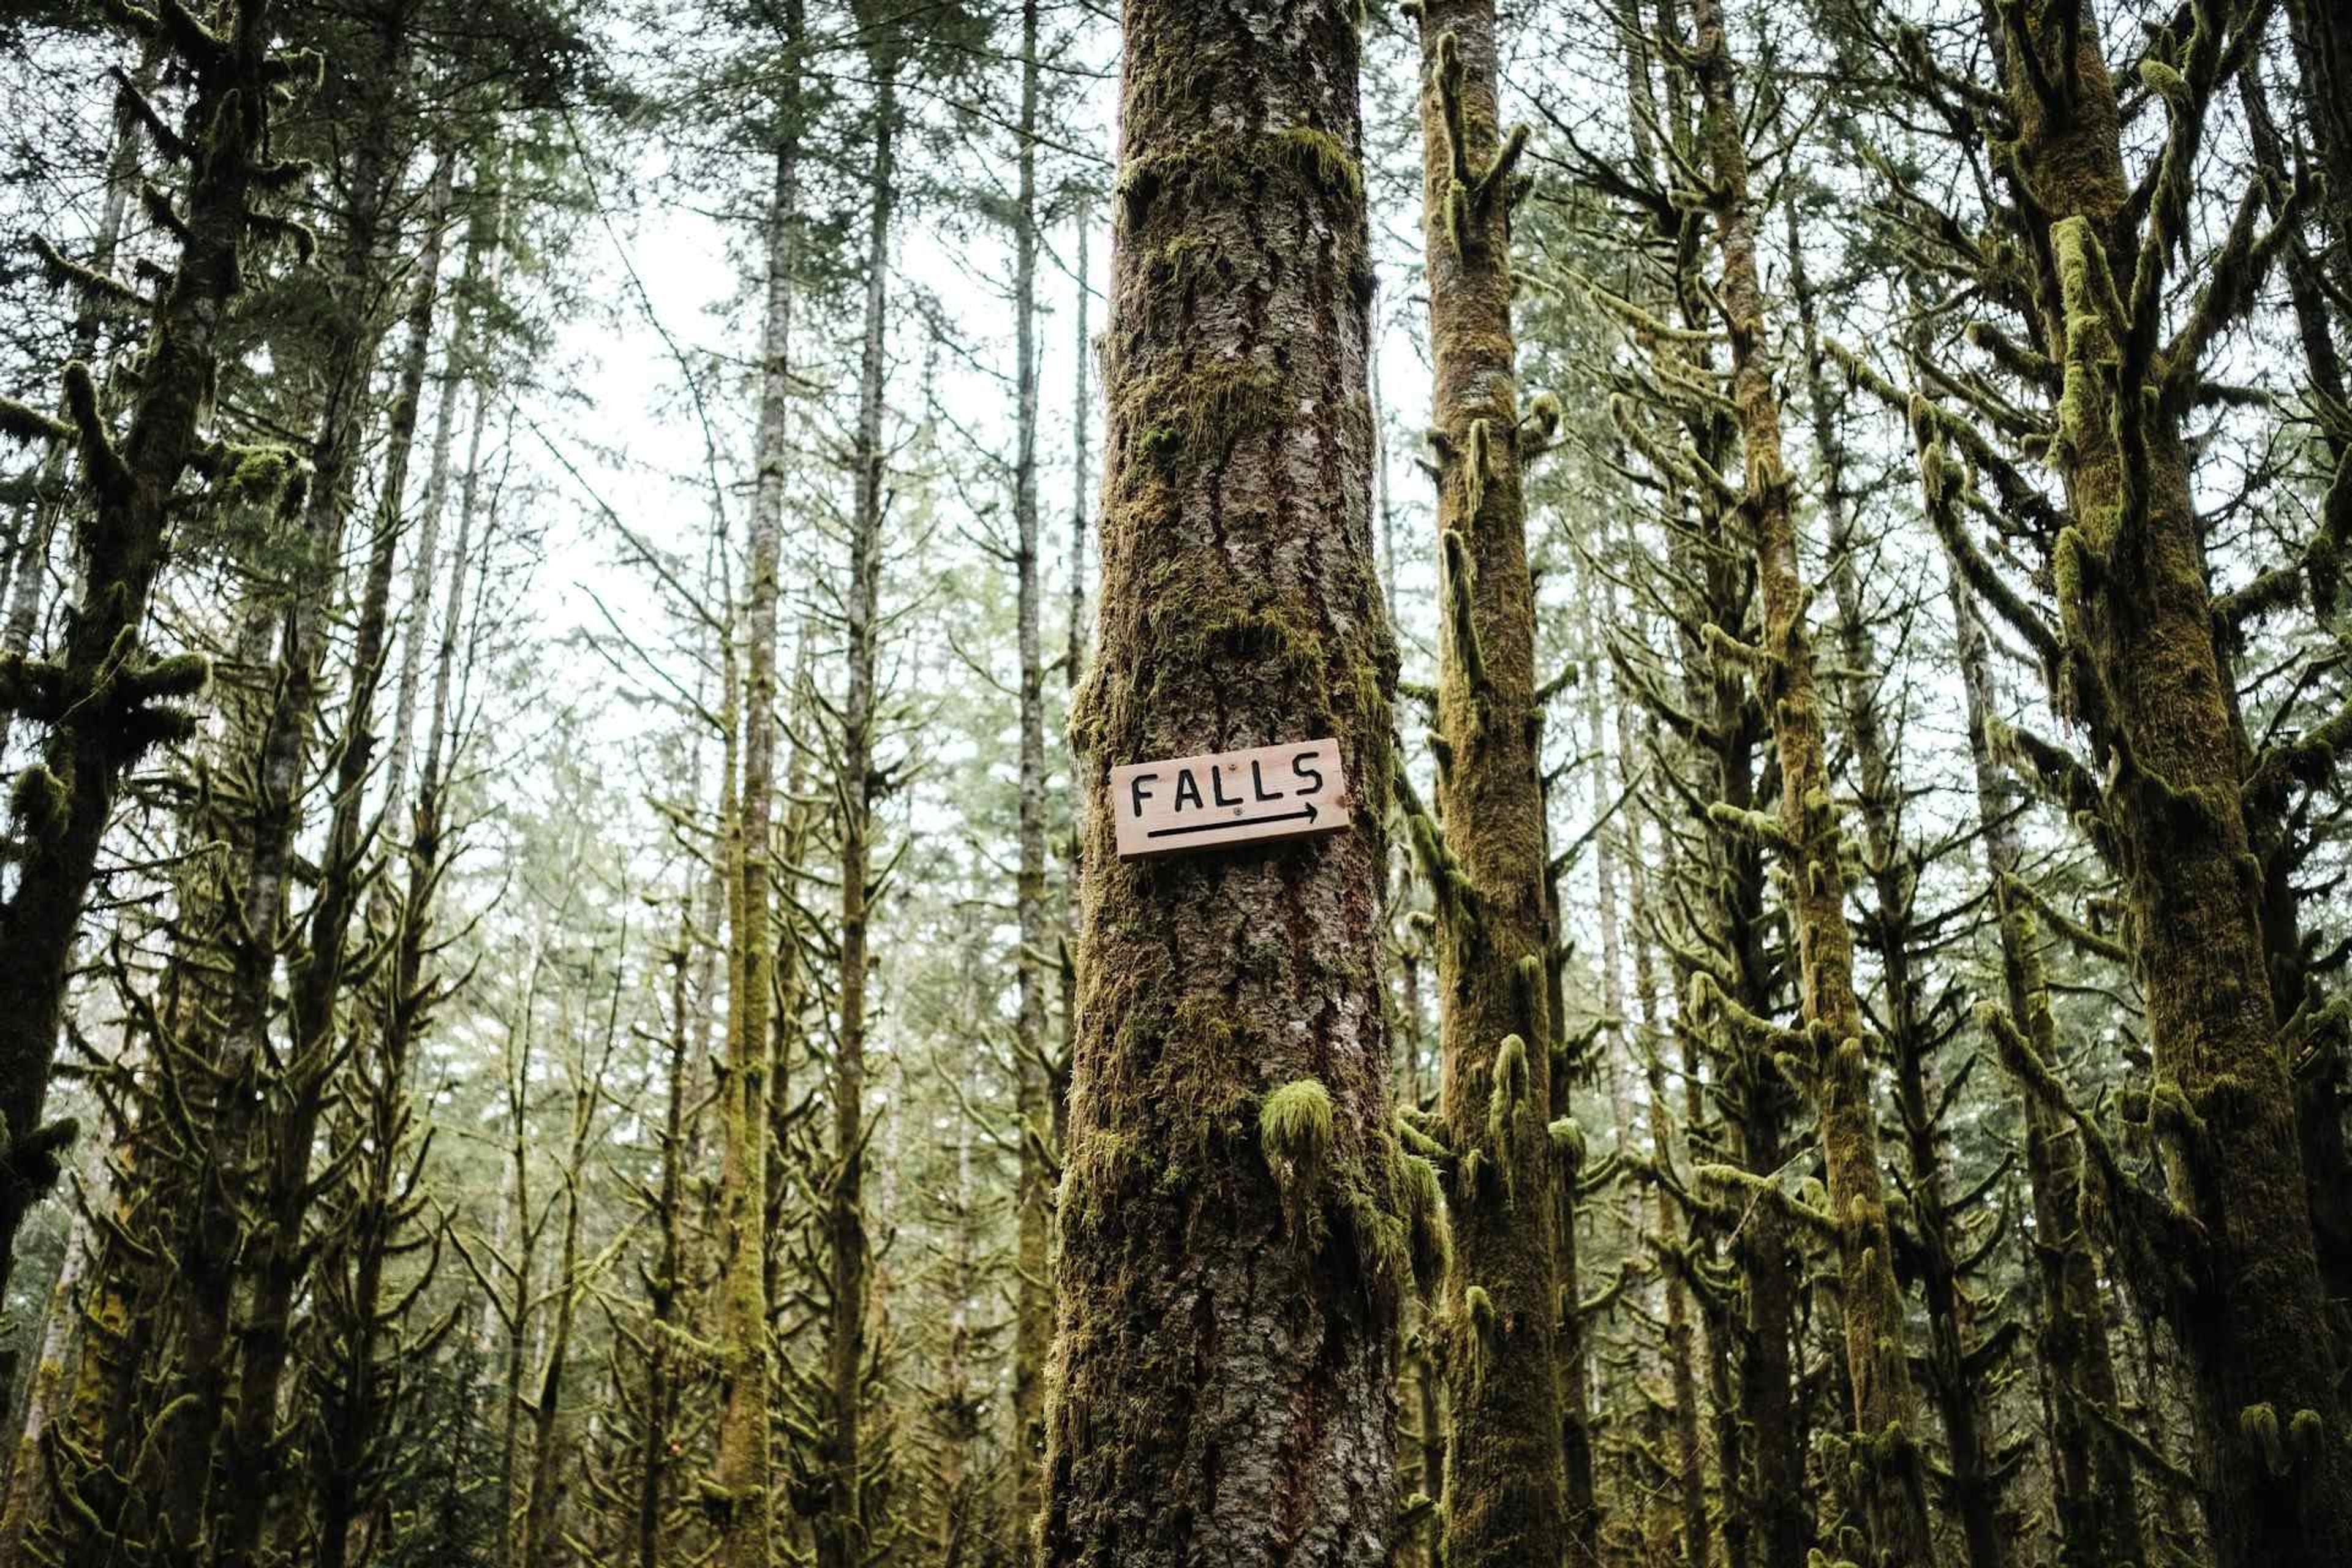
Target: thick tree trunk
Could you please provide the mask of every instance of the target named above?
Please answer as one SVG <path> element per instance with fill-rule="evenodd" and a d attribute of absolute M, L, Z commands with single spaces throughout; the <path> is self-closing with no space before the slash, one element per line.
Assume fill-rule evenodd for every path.
<path fill-rule="evenodd" d="M 1079 1015 L 1065 1178 L 1042 1562 L 1050 1568 L 1173 1568 L 1210 1560 L 1241 1568 L 1385 1562 L 1393 1524 L 1393 1335 L 1416 1226 L 1402 1199 L 1430 1187 L 1391 1139 L 1378 954 L 1394 661 L 1370 541 L 1371 437 L 1365 388 L 1368 258 L 1352 5 L 1130 0 L 1125 8 L 1119 201 L 1108 376 L 1111 405 L 1097 653 L 1071 729 L 1087 760 Z M 1148 862 L 1119 861 L 1104 779 L 1114 763 L 1336 736 L 1354 797 L 1351 828 L 1330 837 Z"/>
<path fill-rule="evenodd" d="M 1509 263 L 1511 182 L 1523 132 L 1506 142 L 1497 127 L 1496 11 L 1490 0 L 1433 0 L 1421 12 L 1424 233 L 1440 468 L 1438 524 L 1444 576 L 1437 718 L 1437 823 L 1418 824 L 1438 912 L 1443 1121 L 1460 1163 L 1452 1197 L 1455 1262 L 1446 1287 L 1444 1328 L 1451 1421 L 1444 1544 L 1448 1568 L 1489 1568 L 1560 1549 L 1591 1552 L 1593 1530 L 1590 1446 L 1581 1447 L 1577 1478 L 1567 1477 L 1556 1335 L 1561 1313 L 1559 1183 L 1574 1181 L 1554 1158 L 1547 962 L 1552 950 L 1533 659 L 1533 595 L 1526 552 Z"/>
<path fill-rule="evenodd" d="M 2152 342 L 2162 245 L 2142 246 L 2122 164 L 2116 92 L 2089 16 L 2077 31 L 2026 16 L 2011 31 L 2010 99 L 2021 132 L 2014 168 L 2031 199 L 2045 353 L 2065 370 L 2058 451 L 2074 522 L 2057 540 L 2055 565 L 2072 698 L 2110 768 L 2100 815 L 2126 886 L 2155 1058 L 2154 1117 L 2173 1208 L 2196 1226 L 2195 1240 L 2167 1234 L 2166 1246 L 2195 1251 L 2162 1292 L 2195 1377 L 2196 1460 L 2220 1568 L 2331 1563 L 2352 1558 L 2352 1448 L 2326 1436 L 2345 1430 L 2338 1351 L 2324 1306 L 2288 1073 L 2264 963 L 2258 866 L 2250 847 L 2183 424 L 2188 399 L 2167 382 L 2197 367 L 2170 364 Z M 2249 13 L 2228 4 L 2203 16 L 2184 59 L 2183 100 L 2163 180 L 2196 156 L 2201 105 L 2222 40 Z M 2160 228 L 2175 220 L 2169 195 L 2159 190 L 2147 221 Z"/>

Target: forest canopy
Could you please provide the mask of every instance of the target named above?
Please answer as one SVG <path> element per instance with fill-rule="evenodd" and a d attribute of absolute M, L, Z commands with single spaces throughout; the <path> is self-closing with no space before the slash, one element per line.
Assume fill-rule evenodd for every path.
<path fill-rule="evenodd" d="M 2331 0 L 35 0 L 0 19 L 0 1568 L 2340 1568 L 2352 1562 L 2352 23 Z"/>

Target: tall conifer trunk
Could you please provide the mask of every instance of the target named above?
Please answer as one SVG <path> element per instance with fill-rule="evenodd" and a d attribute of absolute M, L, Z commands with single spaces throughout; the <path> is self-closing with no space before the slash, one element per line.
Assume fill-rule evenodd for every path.
<path fill-rule="evenodd" d="M 791 401 L 790 354 L 797 247 L 800 140 L 799 60 L 792 57 L 777 117 L 770 202 L 763 231 L 765 280 L 755 479 L 749 524 L 749 593 L 744 621 L 745 658 L 738 812 L 728 826 L 733 848 L 727 1061 L 720 1083 L 721 1178 L 719 1301 L 724 1369 L 715 1472 L 721 1568 L 767 1568 L 774 1556 L 769 1321 L 771 1106 L 775 989 L 775 783 L 778 609 Z M 786 0 L 781 20 L 788 50 L 800 47 L 803 22 L 800 0 Z"/>
<path fill-rule="evenodd" d="M 2185 431 L 2201 342 L 2158 343 L 2162 277 L 2180 226 L 2205 115 L 2235 34 L 2258 16 L 2239 3 L 2199 7 L 2189 34 L 2156 61 L 2171 130 L 2143 221 L 2123 171 L 2118 101 L 2091 6 L 2023 9 L 2009 26 L 2008 95 L 2021 132 L 2011 168 L 2026 203 L 2044 352 L 2064 374 L 2053 456 L 2065 478 L 2071 521 L 2054 543 L 2067 702 L 2089 725 L 2107 773 L 2094 804 L 2125 884 L 2156 1064 L 2151 1103 L 2172 1210 L 2194 1230 L 2163 1237 L 2179 1277 L 2159 1289 L 2195 1376 L 2196 1463 L 2221 1568 L 2352 1561 L 2352 1447 L 2347 1447 L 2340 1348 L 2325 1310 L 2286 1060 L 2266 973 L 2259 905 L 2261 868 L 2251 850 Z"/>
<path fill-rule="evenodd" d="M 1422 8 L 1423 214 L 1439 474 L 1438 522 L 1444 599 L 1437 712 L 1437 820 L 1416 822 L 1436 900 L 1442 1074 L 1440 1115 L 1460 1163 L 1452 1205 L 1456 1264 L 1446 1285 L 1444 1330 L 1453 1434 L 1445 1487 L 1444 1554 L 1450 1568 L 1520 1563 L 1569 1542 L 1591 1547 L 1590 1446 L 1579 1446 L 1580 1476 L 1568 1478 L 1553 1335 L 1560 1303 L 1559 1180 L 1553 1153 L 1547 961 L 1551 946 L 1533 657 L 1533 591 L 1527 563 L 1509 263 L 1511 184 L 1525 130 L 1502 138 L 1497 122 L 1496 11 L 1490 0 L 1436 0 Z"/>
<path fill-rule="evenodd" d="M 1696 0 L 1696 73 L 1705 110 L 1700 147 L 1714 180 L 1710 196 L 1722 262 L 1720 301 L 1733 352 L 1729 391 L 1740 431 L 1745 476 L 1739 516 L 1758 562 L 1764 614 L 1761 646 L 1737 653 L 1755 668 L 1771 722 L 1781 775 L 1778 830 L 1770 835 L 1789 872 L 1787 886 L 1802 988 L 1802 1029 L 1789 1043 L 1808 1075 L 1818 1112 L 1830 1206 L 1843 1288 L 1842 1310 L 1853 1397 L 1852 1452 L 1869 1547 L 1878 1563 L 1911 1565 L 1931 1561 L 1925 1468 L 1905 1334 L 1905 1310 L 1895 1277 L 1865 1030 L 1854 983 L 1853 938 L 1843 913 L 1845 882 L 1823 721 L 1805 613 L 1809 594 L 1800 571 L 1791 483 L 1783 455 L 1780 404 L 1769 347 L 1741 104 L 1721 0 Z M 1730 631 L 1708 628 L 1720 647 L 1729 647 Z"/>
<path fill-rule="evenodd" d="M 1041 527 L 1038 479 L 1039 349 L 1037 331 L 1039 39 L 1039 0 L 1023 0 L 1021 23 L 1022 74 L 1016 205 L 1014 211 L 1016 360 L 1016 449 L 1013 472 L 1019 678 L 1016 908 L 1018 1007 L 1015 1033 L 1016 1112 L 1019 1121 L 1013 1392 L 1016 1526 L 1025 1532 L 1034 1524 L 1042 1496 L 1039 1468 L 1044 1446 L 1044 1371 L 1051 1336 L 1048 1132 L 1046 1049 L 1046 822 Z"/>
<path fill-rule="evenodd" d="M 1339 0 L 1131 0 L 1125 5 L 1118 204 L 1107 372 L 1110 405 L 1097 651 L 1071 727 L 1086 761 L 1083 924 L 1041 1563 L 1057 1568 L 1173 1568 L 1210 1561 L 1242 1568 L 1385 1562 L 1397 1504 L 1392 1487 L 1394 1331 L 1413 1235 L 1427 1240 L 1431 1173 L 1398 1153 L 1388 1128 L 1386 1036 L 1378 965 L 1394 658 L 1370 542 L 1371 437 L 1365 379 L 1370 268 L 1361 168 L 1356 8 Z M 1112 764 L 1336 736 L 1354 797 L 1351 828 L 1329 837 L 1132 863 L 1117 858 L 1106 779 Z"/>
<path fill-rule="evenodd" d="M 16 877 L 0 912 L 0 1289 L 5 1289 L 22 1219 L 55 1180 L 73 1124 L 43 1121 L 73 944 L 124 773 L 156 743 L 189 735 L 194 721 L 168 702 L 200 689 L 209 671 L 200 658 L 151 658 L 141 646 L 152 590 L 167 556 L 182 478 L 193 466 L 224 489 L 249 462 L 282 485 L 290 466 L 207 440 L 224 318 L 241 284 L 253 234 L 268 222 L 257 200 L 300 174 L 270 153 L 272 9 L 268 0 L 241 0 L 215 34 L 182 34 L 136 8 L 127 13 L 157 52 L 173 52 L 192 91 L 179 142 L 188 170 L 175 266 L 159 283 L 140 384 L 121 428 L 111 426 L 89 367 L 76 361 L 63 377 L 70 421 L 57 421 L 16 404 L 0 405 L 0 430 L 76 442 L 90 504 L 75 529 L 85 586 L 56 661 L 28 668 L 9 706 L 45 726 L 38 762 L 16 779 L 9 802 Z M 268 501 L 277 486 L 266 484 L 245 500 Z"/>
<path fill-rule="evenodd" d="M 2057 1385 L 2050 1441 L 2055 1462 L 2051 1479 L 2061 1568 L 2132 1568 L 2145 1560 L 2131 1457 L 2092 1411 L 2122 1411 L 2101 1287 L 2100 1247 L 2085 1208 L 2079 1134 L 2039 1095 L 2024 1096 L 2027 1173 L 2034 1223 L 2032 1246 L 2042 1293 L 2038 1352 L 2044 1374 Z M 2056 1031 L 2033 919 L 2012 885 L 2025 866 L 2017 817 L 2022 792 L 1999 762 L 1990 738 L 1999 716 L 1989 637 L 1972 598 L 1956 571 L 1950 585 L 1979 811 L 2000 936 L 2005 1003 L 2044 1063 L 2059 1060 Z"/>
<path fill-rule="evenodd" d="M 1948 1479 L 1941 1493 L 1958 1520 L 1969 1568 L 2002 1568 L 2009 1555 L 1990 1397 L 1998 1363 L 1978 1363 L 1977 1304 L 1958 1267 L 1964 1243 L 1952 1208 L 1942 1113 L 1930 1059 L 1946 1035 L 1946 1018 L 1920 963 L 1921 933 L 1915 914 L 1918 868 L 1902 836 L 1905 795 L 1880 695 L 1883 668 L 1855 558 L 1860 550 L 1846 488 L 1845 458 L 1821 346 L 1817 300 L 1808 273 L 1797 208 L 1784 207 L 1793 298 L 1800 327 L 1809 429 L 1821 471 L 1821 498 L 1837 625 L 1844 713 L 1858 776 L 1865 880 L 1870 900 L 1864 931 L 1878 957 L 1882 986 L 1879 1014 L 1894 1061 L 1895 1101 L 1906 1160 L 1916 1269 L 1927 1318 L 1928 1352 L 1921 1363 L 1921 1378 L 1944 1427 Z"/>
<path fill-rule="evenodd" d="M 821 1217 L 828 1296 L 823 1343 L 820 1479 L 808 1515 L 817 1568 L 863 1568 L 880 1520 L 869 1510 L 866 1486 L 871 1464 L 865 1425 L 872 1280 L 865 1194 L 866 1061 L 877 806 L 887 784 L 875 758 L 880 723 L 879 615 L 886 505 L 885 397 L 887 379 L 888 278 L 898 194 L 898 76 L 904 47 L 896 14 L 867 19 L 866 66 L 877 86 L 869 133 L 858 405 L 855 443 L 849 574 L 841 608 L 845 665 L 834 792 L 837 808 L 839 901 L 837 1023 L 827 1095 L 832 1125 Z"/>

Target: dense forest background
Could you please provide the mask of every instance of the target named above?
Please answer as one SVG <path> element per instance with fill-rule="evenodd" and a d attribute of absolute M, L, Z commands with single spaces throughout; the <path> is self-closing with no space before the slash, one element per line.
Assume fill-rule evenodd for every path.
<path fill-rule="evenodd" d="M 1601 5 L 1029 0 L 12 0 L 0 26 L 0 1564 L 1011 1565 L 1043 1561 L 1652 1565 L 2336 1563 L 2352 1560 L 2352 1171 L 2345 1129 L 2352 665 L 2340 585 L 2352 515 L 2352 25 L 2326 0 L 1671 0 Z M 1323 919 L 1201 871 L 1118 871 L 1087 816 L 1156 713 L 1216 705 L 1219 741 L 1282 741 L 1330 659 L 1365 831 L 1293 867 L 1369 854 L 1372 900 L 1300 959 L 1265 923 Z M 1234 1237 L 1318 1308 L 1369 1325 L 1372 1436 L 1268 1464 L 1218 1426 L 1226 1343 L 1271 1331 L 1148 1309 L 1150 1270 L 1214 1269 Z M 1203 589 L 1154 554 L 1159 506 L 1213 453 L 1234 524 L 1360 533 L 1371 584 L 1339 655 L 1279 599 Z M 1362 1077 L 1279 1072 L 1257 1033 L 1274 976 L 1302 1017 L 1373 996 Z M 1225 968 L 1160 1017 L 1135 921 L 1183 908 Z M 1320 433 L 1324 479 L 1273 489 L 1236 453 L 1293 422 Z M 1354 342 L 1366 350 L 1151 369 L 1164 344 Z M 1280 120 L 1309 79 L 1345 109 Z"/>

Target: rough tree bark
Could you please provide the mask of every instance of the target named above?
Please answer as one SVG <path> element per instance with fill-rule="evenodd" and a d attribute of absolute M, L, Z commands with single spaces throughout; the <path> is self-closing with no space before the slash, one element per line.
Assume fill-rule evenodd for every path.
<path fill-rule="evenodd" d="M 2123 168 L 2117 98 L 2090 5 L 2021 10 L 2009 17 L 2008 97 L 2021 133 L 2010 166 L 2026 206 L 2044 355 L 2063 374 L 2053 455 L 2066 483 L 2071 522 L 2054 542 L 2063 699 L 2089 727 L 2108 777 L 2085 800 L 2124 878 L 2156 1062 L 2151 1104 L 2174 1217 L 2145 1216 L 2178 1268 L 2158 1289 L 2194 1373 L 2197 1460 L 2217 1562 L 2226 1568 L 2352 1559 L 2352 1468 L 2336 1343 L 2324 1306 L 2288 1071 L 2264 964 L 2258 865 L 2250 847 L 2185 430 L 2205 341 L 2225 322 L 2255 263 L 2225 254 L 2179 336 L 2159 344 L 2165 265 L 2181 236 L 2207 107 L 2263 7 L 2224 3 L 2204 7 L 2147 74 L 2168 109 L 2168 142 L 2142 216 Z"/>
<path fill-rule="evenodd" d="M 1356 7 L 1339 0 L 1131 1 L 1125 6 L 1120 168 L 1107 378 L 1110 405 L 1097 651 L 1071 725 L 1087 779 L 1078 1020 L 1065 1181 L 1041 1563 L 1057 1568 L 1172 1568 L 1211 1559 L 1240 1568 L 1385 1562 L 1397 1504 L 1392 1487 L 1394 1329 L 1404 1278 L 1433 1244 L 1434 1173 L 1396 1152 L 1386 1109 L 1387 1044 L 1378 971 L 1394 658 L 1370 542 L 1371 434 L 1364 384 L 1370 273 L 1360 159 Z M 1112 763 L 1335 735 L 1354 795 L 1352 828 L 1331 837 L 1153 861 L 1120 862 L 1104 783 Z"/>

